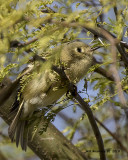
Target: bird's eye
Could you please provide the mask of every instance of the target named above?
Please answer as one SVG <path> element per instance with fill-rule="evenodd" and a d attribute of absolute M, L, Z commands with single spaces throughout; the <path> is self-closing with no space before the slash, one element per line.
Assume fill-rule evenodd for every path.
<path fill-rule="evenodd" d="M 82 50 L 79 46 L 77 49 L 77 52 L 81 53 L 82 51 Z"/>
<path fill-rule="evenodd" d="M 77 51 L 75 52 L 83 53 L 84 51 L 85 50 L 81 47 L 77 47 L 75 50 Z"/>

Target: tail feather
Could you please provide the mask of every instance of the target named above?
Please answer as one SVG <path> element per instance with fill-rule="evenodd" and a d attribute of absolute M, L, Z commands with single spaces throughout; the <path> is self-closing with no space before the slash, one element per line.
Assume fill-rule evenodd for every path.
<path fill-rule="evenodd" d="M 26 126 L 27 121 L 25 120 L 21 120 L 21 116 L 24 103 L 24 101 L 22 101 L 19 106 L 18 111 L 16 114 L 16 115 L 11 124 L 8 130 L 8 133 L 11 140 L 13 142 L 16 135 L 16 144 L 17 148 L 20 142 L 22 149 L 26 151 L 27 147 L 28 132 L 28 128 Z"/>
<path fill-rule="evenodd" d="M 19 122 L 16 129 L 16 146 L 18 147 L 20 139 L 20 133 L 22 125 L 22 122 Z"/>
<path fill-rule="evenodd" d="M 25 121 L 23 122 L 22 123 L 20 135 L 20 141 L 21 147 L 24 151 L 24 140 L 23 142 L 24 138 L 24 133 L 25 125 Z"/>
<path fill-rule="evenodd" d="M 20 138 L 20 142 L 22 149 L 26 151 L 27 149 L 28 133 L 28 128 L 26 124 L 28 122 L 26 121 L 25 120 L 23 125 L 22 125 Z"/>
<path fill-rule="evenodd" d="M 22 113 L 23 105 L 23 101 L 22 101 L 19 107 L 18 111 L 11 124 L 9 127 L 8 132 L 10 138 L 13 143 L 14 139 L 14 138 L 16 131 L 17 126 L 20 119 L 21 113 Z"/>

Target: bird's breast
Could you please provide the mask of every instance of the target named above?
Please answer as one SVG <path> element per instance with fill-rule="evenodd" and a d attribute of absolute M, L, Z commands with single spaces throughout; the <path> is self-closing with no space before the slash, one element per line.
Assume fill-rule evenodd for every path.
<path fill-rule="evenodd" d="M 70 80 L 71 82 L 76 83 L 80 81 L 85 75 L 89 69 L 92 63 L 92 59 L 90 59 L 86 58 L 88 59 L 83 59 L 79 61 L 75 62 L 70 65 L 70 67 L 65 70 L 67 76 Z"/>

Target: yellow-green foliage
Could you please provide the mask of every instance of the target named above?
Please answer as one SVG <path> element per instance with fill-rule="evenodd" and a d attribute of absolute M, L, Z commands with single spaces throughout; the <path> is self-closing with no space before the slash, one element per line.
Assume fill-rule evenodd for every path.
<path fill-rule="evenodd" d="M 17 68 L 17 64 L 9 64 L 5 67 L 2 66 L 0 70 L 0 83 L 6 75 L 10 72 L 10 70 L 15 68 L 16 66 Z"/>
<path fill-rule="evenodd" d="M 82 92 L 82 96 L 90 101 L 91 108 L 95 115 L 103 122 L 112 119 L 115 123 L 115 129 L 121 140 L 124 145 L 127 145 L 126 140 L 127 134 L 123 131 L 127 128 L 124 123 L 120 123 L 124 117 L 124 112 L 118 96 L 119 94 L 116 84 L 94 71 L 99 67 L 103 67 L 106 71 L 111 72 L 111 67 L 113 64 L 113 57 L 111 45 L 109 42 L 104 39 L 97 39 L 88 28 L 96 30 L 98 25 L 103 26 L 108 31 L 116 36 L 119 41 L 128 38 L 128 4 L 127 0 L 100 0 L 93 1 L 94 4 L 87 0 L 46 0 L 0 0 L 0 83 L 6 75 L 7 76 L 12 79 L 17 78 L 20 73 L 24 69 L 31 58 L 36 54 L 50 60 L 44 64 L 42 63 L 41 71 L 43 71 L 50 68 L 52 63 L 59 64 L 54 58 L 58 56 L 55 52 L 51 52 L 52 48 L 66 42 L 77 40 L 82 40 L 93 47 L 102 46 L 102 50 L 95 52 L 95 58 L 104 63 L 100 64 L 97 64 L 91 67 L 88 73 L 87 81 Z M 98 153 L 86 152 L 90 149 L 97 149 L 97 145 L 90 126 L 87 120 L 87 117 L 82 115 L 77 120 L 73 119 L 74 125 L 68 126 L 64 131 L 69 139 L 73 139 L 77 129 L 82 138 L 77 142 L 76 146 L 86 153 L 89 159 L 98 159 Z M 126 99 L 127 101 L 128 85 L 128 72 L 121 60 L 122 60 L 120 55 L 117 50 L 117 60 L 116 67 L 120 76 L 122 88 L 125 92 Z M 105 142 L 105 149 L 109 148 L 118 149 L 119 147 L 115 141 L 111 138 L 109 134 L 101 129 L 102 134 Z M 48 112 L 45 116 L 47 123 L 43 125 L 40 134 L 46 129 L 50 120 L 54 120 L 55 116 L 63 107 L 63 103 L 59 103 L 58 106 L 61 104 L 61 109 L 57 109 L 50 112 L 45 110 L 44 112 Z M 28 82 L 36 75 L 36 70 L 33 74 L 28 74 L 21 79 L 21 90 L 18 97 L 19 97 Z M 119 158 L 125 160 L 126 154 L 122 152 L 118 154 L 111 152 L 106 154 L 108 160 Z M 7 159 L 17 159 L 17 156 L 13 155 L 10 153 Z M 19 158 L 25 159 L 24 154 Z M 117 13 L 113 12 L 117 7 Z M 88 43 L 94 39 L 95 39 L 92 43 Z M 77 110 L 75 107 L 75 111 L 77 114 Z M 100 5 L 93 5 L 96 3 Z M 77 106 L 77 103 L 73 104 Z M 5 152 L 3 148 L 4 154 Z"/>

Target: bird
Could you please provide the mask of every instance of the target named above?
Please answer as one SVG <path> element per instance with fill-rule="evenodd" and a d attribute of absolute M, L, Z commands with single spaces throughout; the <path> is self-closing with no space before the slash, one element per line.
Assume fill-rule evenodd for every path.
<path fill-rule="evenodd" d="M 38 58 L 31 60 L 28 64 L 27 69 L 25 69 L 21 75 L 23 75 L 21 79 L 21 87 L 19 84 L 19 90 L 16 99 L 13 104 L 10 111 L 10 116 L 14 116 L 14 117 L 9 127 L 8 132 L 10 138 L 13 143 L 14 139 L 16 142 L 17 148 L 20 143 L 22 150 L 26 151 L 27 149 L 28 133 L 29 135 L 28 128 L 28 121 L 32 116 L 34 111 L 38 108 L 42 107 L 46 107 L 53 104 L 58 100 L 68 91 L 68 87 L 64 84 L 66 84 L 63 80 L 58 73 L 53 70 L 52 66 L 62 67 L 64 68 L 64 72 L 67 77 L 72 84 L 77 84 L 85 75 L 87 73 L 93 62 L 93 51 L 90 46 L 84 43 L 85 42 L 76 41 L 74 42 L 70 42 L 59 45 L 51 50 L 51 56 L 50 56 L 46 59 L 39 55 Z"/>

